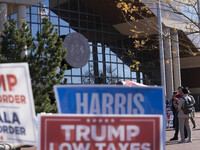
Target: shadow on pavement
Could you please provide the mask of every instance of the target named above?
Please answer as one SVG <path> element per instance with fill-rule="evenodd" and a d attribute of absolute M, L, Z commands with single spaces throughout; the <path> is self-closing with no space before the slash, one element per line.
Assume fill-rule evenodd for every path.
<path fill-rule="evenodd" d="M 200 128 L 198 129 L 194 129 L 191 131 L 200 130 Z"/>
<path fill-rule="evenodd" d="M 176 141 L 166 141 L 166 145 L 171 145 L 178 144 L 178 140 Z"/>
<path fill-rule="evenodd" d="M 178 140 L 174 141 L 166 141 L 166 145 L 170 145 L 179 144 L 178 141 Z M 193 143 L 195 141 L 199 141 L 199 139 L 192 139 Z M 188 143 L 184 143 L 185 144 L 190 144 Z M 199 128 L 199 130 L 200 130 L 200 129 Z M 183 144 L 183 143 L 182 143 L 182 144 Z"/>

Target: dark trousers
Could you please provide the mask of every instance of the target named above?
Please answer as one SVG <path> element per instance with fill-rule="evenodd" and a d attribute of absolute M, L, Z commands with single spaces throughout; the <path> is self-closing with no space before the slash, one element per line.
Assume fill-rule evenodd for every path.
<path fill-rule="evenodd" d="M 174 137 L 178 138 L 179 126 L 178 113 L 178 111 L 176 110 L 173 111 L 174 117 L 174 121 L 173 119 L 175 131 Z"/>
<path fill-rule="evenodd" d="M 175 132 L 174 137 L 178 138 L 179 126 L 178 112 L 179 111 L 175 110 L 173 111 L 174 117 L 173 123 L 174 121 Z M 185 138 L 187 138 L 187 130 L 185 126 L 184 125 L 184 130 Z"/>

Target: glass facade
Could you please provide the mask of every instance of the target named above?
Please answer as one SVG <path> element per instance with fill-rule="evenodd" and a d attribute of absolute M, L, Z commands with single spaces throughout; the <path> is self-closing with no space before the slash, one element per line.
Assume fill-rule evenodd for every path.
<path fill-rule="evenodd" d="M 135 49 L 133 43 L 134 41 L 118 32 L 111 24 L 104 20 L 104 18 L 94 10 L 92 8 L 88 7 L 84 0 L 44 0 L 44 1 L 35 5 L 31 7 L 27 8 L 27 22 L 30 27 L 33 36 L 36 37 L 36 32 L 41 30 L 41 22 L 43 17 L 48 17 L 52 22 L 58 30 L 59 36 L 66 35 L 73 32 L 78 32 L 85 36 L 88 40 L 90 47 L 90 51 L 91 53 L 89 62 L 85 66 L 81 68 L 73 68 L 66 71 L 65 76 L 67 79 L 68 84 L 110 84 L 115 83 L 121 80 L 130 80 L 141 83 L 155 85 L 160 85 L 160 75 L 159 62 L 157 61 L 158 57 L 154 55 L 155 54 L 148 50 L 142 50 Z M 139 61 L 140 65 L 139 70 L 129 67 L 133 65 L 135 60 Z M 16 14 L 9 17 L 12 18 L 16 18 Z"/>

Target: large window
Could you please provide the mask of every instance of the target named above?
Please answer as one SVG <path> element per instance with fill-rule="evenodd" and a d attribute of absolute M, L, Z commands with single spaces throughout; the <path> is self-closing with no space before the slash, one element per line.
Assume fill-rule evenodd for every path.
<path fill-rule="evenodd" d="M 41 3 L 39 3 L 34 6 L 27 8 L 27 21 L 31 29 L 32 34 L 35 38 L 36 32 L 41 30 L 41 19 L 44 17 L 48 17 L 55 25 L 59 32 L 59 36 L 68 34 L 74 32 L 78 32 L 85 36 L 88 40 L 90 47 L 90 51 L 91 53 L 89 62 L 85 66 L 81 68 L 74 68 L 67 70 L 65 74 L 65 78 L 67 78 L 68 84 L 110 84 L 118 82 L 120 80 L 130 80 L 146 84 L 160 84 L 159 65 L 155 66 L 148 63 L 154 59 L 153 55 L 147 50 L 146 52 L 142 52 L 138 50 L 133 48 L 133 41 L 126 36 L 122 35 L 107 22 L 104 19 L 104 18 L 97 13 L 93 9 L 88 7 L 82 0 L 45 0 Z M 133 62 L 131 56 L 126 52 L 131 51 L 135 54 L 135 59 L 141 62 L 141 66 L 139 70 L 136 70 L 130 67 Z M 16 17 L 14 14 L 12 17 Z"/>

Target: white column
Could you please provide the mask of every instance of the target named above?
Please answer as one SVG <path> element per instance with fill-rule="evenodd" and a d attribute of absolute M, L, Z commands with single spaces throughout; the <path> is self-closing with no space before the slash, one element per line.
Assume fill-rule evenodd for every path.
<path fill-rule="evenodd" d="M 172 33 L 172 46 L 173 56 L 173 60 L 174 76 L 174 88 L 177 89 L 179 85 L 180 86 L 181 84 L 181 76 L 180 61 L 179 47 L 179 43 L 178 34 L 177 30 L 173 30 Z"/>
<path fill-rule="evenodd" d="M 173 74 L 172 59 L 171 44 L 171 39 L 170 28 L 166 28 L 162 31 L 164 31 L 164 45 L 165 61 L 165 67 L 166 83 L 166 95 L 168 99 L 170 99 L 174 90 L 173 81 Z"/>
<path fill-rule="evenodd" d="M 24 5 L 20 5 L 18 6 L 17 17 L 17 24 L 19 28 L 23 25 L 23 22 L 26 22 L 26 6 Z M 21 56 L 22 58 L 26 56 L 27 55 L 27 51 L 25 46 L 24 49 L 24 50 L 21 54 Z"/>
<path fill-rule="evenodd" d="M 24 5 L 19 5 L 18 8 L 17 17 L 18 21 L 17 24 L 18 22 L 18 27 L 21 27 L 24 21 L 25 23 L 26 21 L 26 6 Z"/>
<path fill-rule="evenodd" d="M 0 3 L 0 35 L 4 29 L 4 25 L 7 19 L 7 4 L 5 3 Z M 0 40 L 1 42 L 1 38 Z"/>

